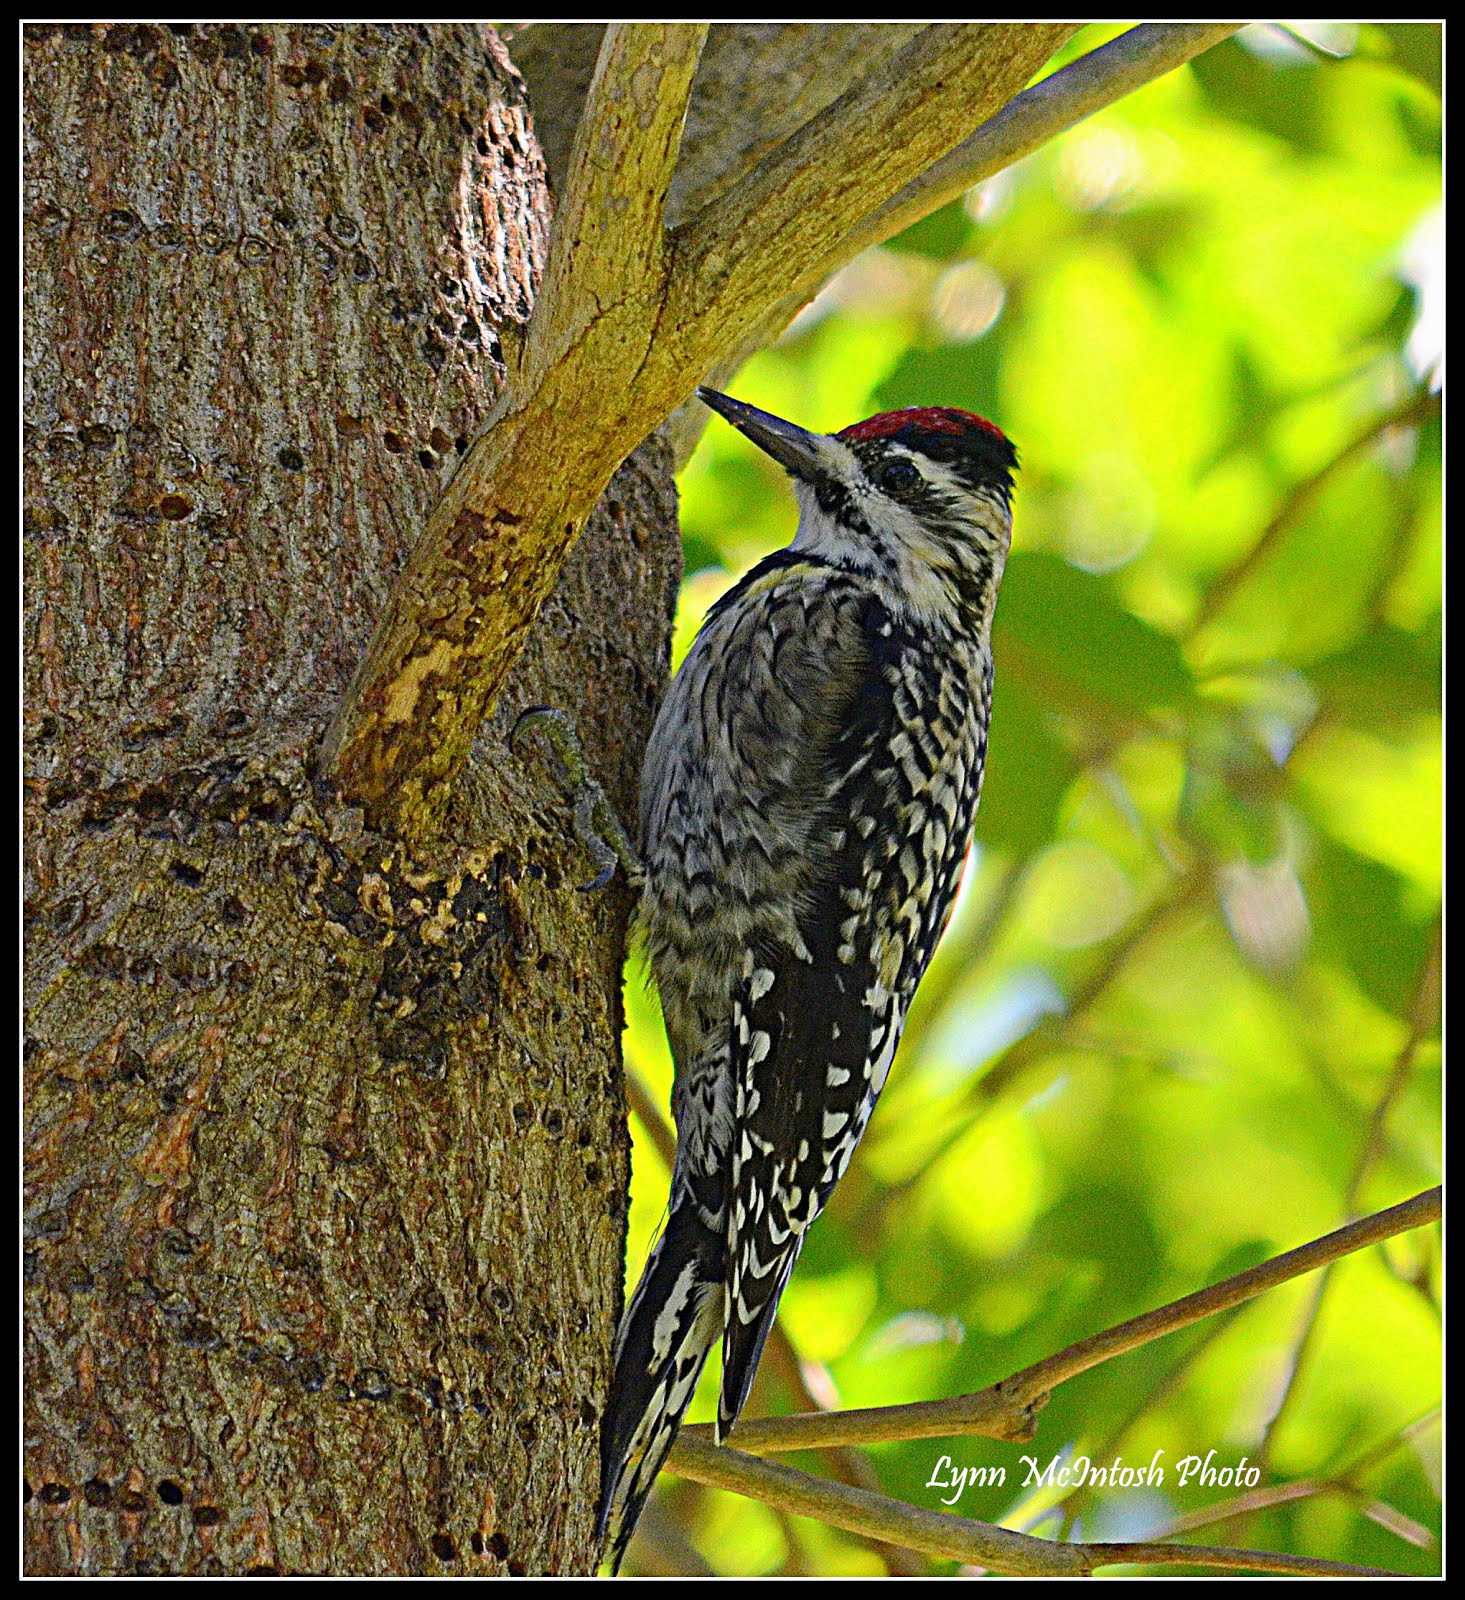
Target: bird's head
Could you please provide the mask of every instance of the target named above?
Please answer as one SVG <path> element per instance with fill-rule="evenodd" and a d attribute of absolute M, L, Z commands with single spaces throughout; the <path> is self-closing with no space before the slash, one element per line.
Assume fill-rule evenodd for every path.
<path fill-rule="evenodd" d="M 1011 537 L 1011 495 L 1018 454 L 998 427 L 973 413 L 952 408 L 922 407 L 882 413 L 829 435 L 811 432 L 704 386 L 698 396 L 779 463 L 793 477 L 802 515 L 795 547 L 821 560 L 872 575 L 899 605 L 917 612 L 943 614 L 968 626 L 989 620 Z"/>

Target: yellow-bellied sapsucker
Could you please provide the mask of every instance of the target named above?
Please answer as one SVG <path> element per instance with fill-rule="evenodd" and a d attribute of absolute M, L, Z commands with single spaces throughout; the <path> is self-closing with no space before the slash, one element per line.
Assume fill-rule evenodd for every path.
<path fill-rule="evenodd" d="M 908 1007 L 949 915 L 977 806 L 986 749 L 992 679 L 990 624 L 1009 542 L 1015 449 L 993 424 L 960 409 L 920 408 L 878 415 L 832 435 L 817 435 L 706 388 L 700 397 L 791 473 L 802 516 L 793 544 L 760 562 L 713 607 L 661 706 L 645 757 L 640 798 L 642 913 L 676 1067 L 674 1110 L 678 1139 L 667 1222 L 622 1320 L 603 1432 L 600 1525 L 617 1566 L 713 1343 L 723 1342 L 718 1438 L 737 1420 L 806 1231 L 846 1169 L 888 1075 Z"/>

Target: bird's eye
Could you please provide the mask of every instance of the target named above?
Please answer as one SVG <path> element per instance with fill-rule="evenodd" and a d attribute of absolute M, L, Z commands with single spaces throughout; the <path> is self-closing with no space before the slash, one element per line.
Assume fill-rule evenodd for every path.
<path fill-rule="evenodd" d="M 876 473 L 876 485 L 883 492 L 890 494 L 899 494 L 910 489 L 921 481 L 921 474 L 913 462 L 903 457 L 898 457 L 881 466 Z"/>

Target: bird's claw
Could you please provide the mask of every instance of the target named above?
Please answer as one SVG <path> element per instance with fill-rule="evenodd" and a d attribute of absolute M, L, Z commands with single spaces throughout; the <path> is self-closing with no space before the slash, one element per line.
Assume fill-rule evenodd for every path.
<path fill-rule="evenodd" d="M 557 757 L 572 796 L 575 831 L 599 869 L 592 881 L 576 887 L 579 893 L 594 893 L 610 883 L 618 865 L 623 866 L 632 885 L 638 886 L 642 878 L 642 865 L 629 835 L 600 784 L 591 774 L 573 721 L 564 711 L 551 707 L 531 707 L 519 716 L 509 736 L 510 750 L 517 750 L 517 742 L 525 729 L 539 728 L 545 735 Z"/>

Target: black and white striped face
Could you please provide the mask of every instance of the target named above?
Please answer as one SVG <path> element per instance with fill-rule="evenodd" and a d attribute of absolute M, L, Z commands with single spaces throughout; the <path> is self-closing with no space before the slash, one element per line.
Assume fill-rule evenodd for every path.
<path fill-rule="evenodd" d="M 704 388 L 700 396 L 791 472 L 802 516 L 793 548 L 809 557 L 884 580 L 895 602 L 916 613 L 938 615 L 969 627 L 988 622 L 1011 536 L 1011 497 L 1017 458 L 1013 446 L 995 426 L 972 413 L 946 408 L 917 408 L 878 415 L 833 435 L 815 434 Z"/>

